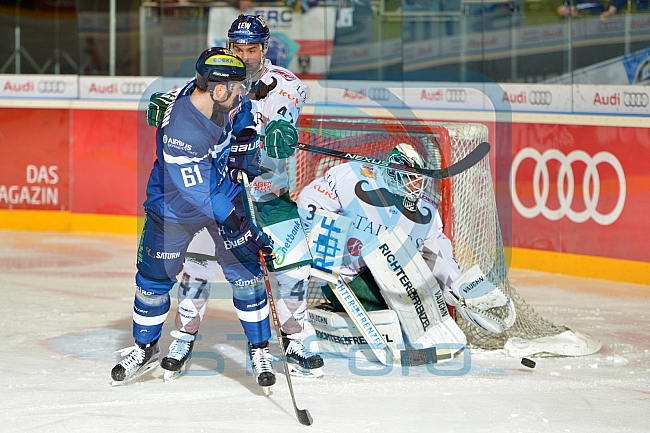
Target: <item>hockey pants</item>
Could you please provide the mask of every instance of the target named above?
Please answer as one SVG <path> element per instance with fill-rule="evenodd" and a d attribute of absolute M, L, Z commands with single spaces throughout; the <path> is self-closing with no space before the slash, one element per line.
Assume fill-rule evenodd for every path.
<path fill-rule="evenodd" d="M 154 213 L 148 212 L 146 217 L 138 251 L 136 282 L 136 291 L 133 314 L 133 335 L 135 340 L 143 345 L 160 339 L 163 325 L 170 307 L 169 293 L 176 282 L 176 275 L 181 271 L 188 246 L 194 234 L 205 226 L 215 241 L 217 255 L 226 278 L 233 286 L 233 302 L 247 337 L 252 344 L 257 344 L 267 341 L 271 336 L 269 320 L 268 302 L 259 263 L 242 263 L 235 259 L 231 252 L 225 249 L 219 233 L 219 227 L 212 220 L 201 223 L 183 224 L 167 222 Z M 237 213 L 243 212 L 243 208 L 235 202 Z"/>

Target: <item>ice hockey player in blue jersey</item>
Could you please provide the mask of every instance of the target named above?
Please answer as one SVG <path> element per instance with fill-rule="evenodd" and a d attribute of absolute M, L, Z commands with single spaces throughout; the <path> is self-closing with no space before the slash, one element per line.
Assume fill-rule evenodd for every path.
<path fill-rule="evenodd" d="M 158 364 L 159 352 L 158 342 L 170 307 L 170 292 L 183 265 L 187 248 L 195 233 L 203 229 L 213 240 L 226 278 L 233 286 L 233 301 L 251 348 L 257 381 L 261 387 L 275 384 L 275 376 L 268 354 L 270 331 L 268 303 L 258 256 L 260 250 L 267 254 L 272 252 L 271 241 L 250 222 L 240 196 L 241 187 L 230 178 L 227 167 L 231 143 L 232 115 L 248 116 L 248 125 L 254 125 L 248 99 L 241 95 L 247 71 L 242 60 L 227 49 L 215 47 L 202 52 L 196 64 L 196 79 L 184 86 L 166 110 L 156 134 L 156 158 L 148 182 L 144 224 L 137 256 L 136 290 L 133 308 L 133 336 L 136 344 L 122 351 L 123 359 L 111 371 L 114 386 L 131 382 Z M 185 334 L 174 342 L 189 355 L 194 341 L 194 334 Z M 181 357 L 170 361 L 182 365 L 186 360 Z M 246 122 L 245 117 L 239 117 L 238 122 Z M 238 109 L 243 104 L 249 111 Z M 254 139 L 255 133 L 247 138 Z"/>
<path fill-rule="evenodd" d="M 273 64 L 265 58 L 271 32 L 261 16 L 241 14 L 232 24 L 228 32 L 228 47 L 245 62 L 247 71 L 247 80 L 251 85 L 248 95 L 251 99 L 257 139 L 247 146 L 245 138 L 250 132 L 234 118 L 233 139 L 229 164 L 232 179 L 237 179 L 239 172 L 245 172 L 250 179 L 251 195 L 255 203 L 259 221 L 275 241 L 276 257 L 272 264 L 278 284 L 278 298 L 276 304 L 282 332 L 285 336 L 282 340 L 291 373 L 302 375 L 322 375 L 323 358 L 310 351 L 303 343 L 308 281 L 311 259 L 296 205 L 290 198 L 287 171 L 287 158 L 295 151 L 291 146 L 298 141 L 297 123 L 301 109 L 308 95 L 308 87 L 289 70 Z M 214 251 L 210 238 L 200 232 L 191 243 L 181 277 L 176 325 L 181 333 L 197 333 L 207 305 L 211 282 L 218 277 L 218 267 L 210 251 Z M 176 96 L 176 92 L 153 94 L 147 115 L 148 123 L 154 127 L 159 124 L 167 106 Z M 164 369 L 167 356 L 161 364 Z M 262 136 L 265 142 L 260 145 Z"/>

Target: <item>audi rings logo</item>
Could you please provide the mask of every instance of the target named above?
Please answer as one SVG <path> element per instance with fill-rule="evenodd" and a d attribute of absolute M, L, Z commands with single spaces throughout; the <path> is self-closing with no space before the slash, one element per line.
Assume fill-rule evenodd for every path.
<path fill-rule="evenodd" d="M 372 87 L 368 89 L 368 93 L 367 97 L 375 101 L 388 101 L 390 97 L 390 92 L 388 89 L 384 88 L 378 88 Z"/>
<path fill-rule="evenodd" d="M 65 92 L 67 87 L 66 82 L 59 80 L 46 80 L 44 81 L 39 81 L 37 85 L 37 89 L 38 93 L 51 94 L 60 94 Z"/>
<path fill-rule="evenodd" d="M 452 103 L 465 103 L 467 100 L 467 93 L 465 89 L 452 88 L 450 89 L 445 89 L 445 101 Z"/>
<path fill-rule="evenodd" d="M 557 149 L 548 149 L 542 154 L 532 148 L 524 148 L 515 157 L 512 164 L 510 182 L 511 194 L 514 207 L 523 217 L 531 219 L 541 214 L 551 221 L 557 221 L 566 215 L 572 222 L 579 223 L 586 222 L 590 217 L 597 223 L 603 225 L 609 225 L 615 222 L 623 210 L 626 194 L 626 181 L 622 166 L 616 157 L 608 152 L 599 152 L 591 158 L 586 152 L 579 150 L 574 150 L 566 156 Z M 619 186 L 619 195 L 618 200 L 613 210 L 606 214 L 600 213 L 597 209 L 600 191 L 600 180 L 597 166 L 601 164 L 609 164 L 617 174 Z M 520 164 L 525 160 L 530 158 L 536 162 L 532 180 L 535 205 L 527 208 L 519 199 L 515 186 L 515 182 Z M 575 181 L 572 166 L 576 161 L 587 165 L 582 180 L 582 187 L 585 209 L 579 212 L 572 209 L 574 197 Z M 557 192 L 560 205 L 558 209 L 549 209 L 546 204 L 549 194 L 549 172 L 547 162 L 556 159 L 560 164 L 557 177 Z"/>
<path fill-rule="evenodd" d="M 134 96 L 139 96 L 143 94 L 148 86 L 143 82 L 123 82 L 120 87 L 121 94 L 125 95 Z"/>
<path fill-rule="evenodd" d="M 549 91 L 531 91 L 529 94 L 529 101 L 531 105 L 543 105 L 547 106 L 551 105 L 552 101 L 552 93 Z"/>
<path fill-rule="evenodd" d="M 648 94 L 643 92 L 624 92 L 623 102 L 626 107 L 647 107 L 650 103 L 650 98 Z"/>

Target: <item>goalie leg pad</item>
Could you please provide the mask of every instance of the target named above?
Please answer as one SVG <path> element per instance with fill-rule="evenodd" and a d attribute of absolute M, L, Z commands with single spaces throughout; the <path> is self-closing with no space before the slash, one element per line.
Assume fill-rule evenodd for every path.
<path fill-rule="evenodd" d="M 422 255 L 427 265 L 440 284 L 443 291 L 448 290 L 453 281 L 457 279 L 460 274 L 460 270 L 453 256 L 453 247 L 449 239 L 445 237 L 431 239 L 426 239 L 422 247 Z"/>
<path fill-rule="evenodd" d="M 397 226 L 379 235 L 377 243 L 368 243 L 362 250 L 362 255 L 389 306 L 398 314 L 401 326 L 408 343 L 415 348 L 425 348 L 447 343 L 461 349 L 466 343 L 466 337 L 449 314 L 443 296 L 436 279 L 415 246 L 401 227 Z"/>
<path fill-rule="evenodd" d="M 305 329 L 308 335 L 314 335 L 317 342 L 317 350 L 312 345 L 311 350 L 324 354 L 329 354 L 347 357 L 361 357 L 370 361 L 380 361 L 368 344 L 362 333 L 358 330 L 353 321 L 346 313 L 329 311 L 310 307 L 307 311 L 306 320 Z M 382 335 L 389 346 L 398 351 L 404 348 L 402 333 L 396 313 L 392 310 L 368 311 L 369 317 L 375 325 L 378 331 Z M 313 334 L 307 331 L 313 328 Z"/>

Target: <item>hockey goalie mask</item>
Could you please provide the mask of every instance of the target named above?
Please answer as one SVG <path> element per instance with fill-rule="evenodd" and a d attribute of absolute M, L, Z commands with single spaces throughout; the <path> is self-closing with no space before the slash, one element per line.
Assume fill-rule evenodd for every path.
<path fill-rule="evenodd" d="M 427 179 L 419 174 L 385 168 L 384 173 L 386 181 L 392 193 L 402 198 L 404 206 L 408 211 L 413 212 L 417 209 L 417 203 L 427 185 Z M 410 145 L 405 143 L 401 143 L 388 154 L 387 162 L 393 163 L 419 169 L 426 168 L 426 162 L 422 156 Z"/>

